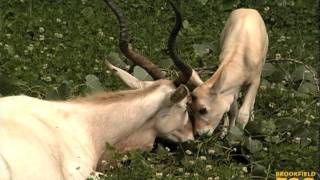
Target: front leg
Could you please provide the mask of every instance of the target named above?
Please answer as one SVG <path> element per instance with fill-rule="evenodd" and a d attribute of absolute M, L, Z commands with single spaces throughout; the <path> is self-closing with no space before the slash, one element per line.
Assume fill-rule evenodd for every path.
<path fill-rule="evenodd" d="M 230 107 L 230 111 L 228 112 L 229 120 L 229 129 L 235 126 L 235 122 L 238 116 L 239 110 L 237 99 L 238 99 L 238 94 L 236 94 L 234 98 L 234 100 Z"/>
<path fill-rule="evenodd" d="M 224 138 L 228 131 L 228 129 L 229 129 L 235 126 L 235 122 L 237 117 L 238 117 L 238 112 L 239 112 L 238 108 L 238 104 L 237 99 L 238 99 L 238 95 L 237 93 L 234 97 L 234 100 L 231 105 L 230 108 L 229 112 L 226 113 L 223 120 L 224 121 L 223 126 L 222 133 L 220 137 L 223 138 Z"/>
<path fill-rule="evenodd" d="M 248 122 L 249 119 L 254 107 L 255 99 L 259 87 L 260 81 L 260 77 L 258 78 L 256 78 L 249 86 L 245 95 L 243 103 L 240 108 L 237 120 L 237 124 L 238 123 L 244 128 Z"/>

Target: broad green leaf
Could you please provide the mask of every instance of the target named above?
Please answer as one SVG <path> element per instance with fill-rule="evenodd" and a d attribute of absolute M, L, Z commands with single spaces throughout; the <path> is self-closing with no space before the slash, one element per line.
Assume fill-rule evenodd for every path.
<path fill-rule="evenodd" d="M 230 10 L 235 8 L 240 2 L 240 0 L 222 0 L 224 1 L 220 4 L 219 8 L 225 10 Z"/>
<path fill-rule="evenodd" d="M 315 84 L 314 83 L 306 82 L 305 81 L 299 86 L 298 91 L 299 92 L 304 93 L 309 94 L 307 93 L 316 94 L 317 92 L 317 88 Z"/>
<path fill-rule="evenodd" d="M 249 134 L 256 135 L 270 135 L 276 130 L 276 126 L 274 122 L 274 121 L 273 121 L 269 119 L 269 120 L 250 121 L 249 122 L 246 127 L 246 129 L 251 133 Z"/>
<path fill-rule="evenodd" d="M 81 12 L 81 14 L 87 18 L 90 18 L 94 16 L 94 12 L 92 8 L 91 7 L 88 7 L 84 8 Z"/>
<path fill-rule="evenodd" d="M 250 152 L 251 153 L 253 154 L 259 152 L 262 148 L 262 143 L 258 140 L 254 140 L 249 137 L 250 138 L 246 138 L 244 145 Z"/>
<path fill-rule="evenodd" d="M 99 77 L 94 76 L 96 75 L 90 74 L 85 77 L 86 81 L 87 82 L 85 82 L 90 91 L 94 92 L 97 91 L 103 91 L 104 88 L 103 87 L 101 83 L 98 78 Z"/>
<path fill-rule="evenodd" d="M 169 69 L 173 64 L 172 60 L 169 58 L 165 58 L 160 60 L 158 60 L 160 61 L 156 63 L 160 66 L 158 67 L 161 67 L 165 69 Z"/>
<path fill-rule="evenodd" d="M 253 167 L 252 171 L 252 175 L 259 177 L 265 177 L 266 173 L 267 175 L 267 171 L 266 167 L 263 166 L 259 164 L 257 164 Z"/>
<path fill-rule="evenodd" d="M 9 46 L 8 44 L 7 49 L 9 55 L 14 55 L 15 53 L 14 47 L 10 45 Z"/>
<path fill-rule="evenodd" d="M 285 78 L 287 74 L 283 71 L 279 69 L 277 69 L 268 77 L 268 81 L 270 79 L 271 82 L 281 82 L 284 78 L 285 80 Z"/>
<path fill-rule="evenodd" d="M 207 5 L 205 4 L 209 1 L 207 0 L 198 0 L 202 5 Z"/>
<path fill-rule="evenodd" d="M 133 73 L 132 73 L 134 77 L 138 78 L 136 79 L 145 80 L 152 80 L 152 78 L 144 69 L 139 66 L 135 66 L 134 69 Z"/>
<path fill-rule="evenodd" d="M 214 43 L 210 42 L 203 42 L 205 43 L 198 44 L 194 44 L 192 45 L 194 50 L 194 54 L 195 52 L 196 56 L 201 57 L 205 56 L 204 55 L 209 53 L 210 51 L 211 49 L 212 51 L 212 44 Z"/>
<path fill-rule="evenodd" d="M 191 28 L 191 26 L 188 20 L 184 20 L 183 23 L 183 28 L 187 29 Z"/>
<path fill-rule="evenodd" d="M 50 88 L 47 92 L 46 96 L 45 94 L 45 99 L 52 100 L 64 100 L 70 97 L 70 86 L 68 81 L 64 81 L 59 87 Z"/>
<path fill-rule="evenodd" d="M 2 75 L 0 73 L 0 93 L 3 95 L 8 95 L 13 93 L 16 89 L 15 83 L 7 77 L 8 76 Z"/>
<path fill-rule="evenodd" d="M 70 86 L 68 81 L 64 81 L 58 88 L 57 91 L 60 98 L 61 99 L 66 99 L 70 97 Z"/>
<path fill-rule="evenodd" d="M 266 135 L 270 135 L 276 130 L 276 126 L 274 122 L 275 121 L 269 120 L 263 120 L 258 124 L 260 124 L 261 134 Z"/>
<path fill-rule="evenodd" d="M 312 73 L 308 70 L 306 69 L 304 65 L 302 65 L 297 68 L 296 69 L 292 74 L 291 76 L 294 81 L 298 81 L 303 80 L 313 81 L 313 77 Z"/>
<path fill-rule="evenodd" d="M 228 133 L 227 138 L 227 139 L 230 144 L 230 145 L 234 145 L 238 144 L 242 141 L 244 132 L 243 131 L 242 129 L 236 126 L 235 126 L 231 128 Z"/>
<path fill-rule="evenodd" d="M 263 77 L 267 77 L 273 74 L 276 70 L 276 68 L 273 64 L 269 63 L 265 63 L 265 65 L 263 67 L 262 73 Z"/>
<path fill-rule="evenodd" d="M 47 92 L 45 96 L 45 99 L 50 100 L 61 100 L 61 98 L 59 96 L 57 88 L 50 88 Z"/>
<path fill-rule="evenodd" d="M 108 56 L 107 55 L 107 60 L 112 64 L 120 68 L 125 69 L 127 65 L 128 64 L 124 63 L 123 59 L 122 61 L 118 53 L 114 52 L 110 52 Z"/>
<path fill-rule="evenodd" d="M 275 136 L 267 136 L 265 139 L 266 142 L 268 142 L 272 143 L 277 144 L 284 141 L 284 139 L 282 139 L 277 135 Z"/>

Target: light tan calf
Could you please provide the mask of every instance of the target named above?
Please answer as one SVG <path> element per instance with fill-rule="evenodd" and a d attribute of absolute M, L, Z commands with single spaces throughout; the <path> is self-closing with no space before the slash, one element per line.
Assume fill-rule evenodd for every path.
<path fill-rule="evenodd" d="M 8 179 L 19 180 L 29 179 L 40 180 L 54 180 L 85 179 L 91 171 L 95 170 L 99 159 L 105 150 L 105 144 L 118 145 L 126 150 L 129 146 L 138 145 L 132 148 L 152 147 L 156 135 L 166 135 L 183 126 L 189 120 L 186 108 L 188 89 L 183 85 L 177 88 L 168 80 L 160 80 L 145 89 L 102 94 L 68 101 L 46 101 L 26 96 L 13 96 L 0 98 L 0 180 Z"/>
<path fill-rule="evenodd" d="M 186 70 L 177 65 L 183 63 L 178 59 L 173 59 L 175 63 L 185 75 L 189 75 L 192 71 L 192 76 L 188 83 L 196 87 L 192 93 L 192 100 L 191 107 L 195 120 L 195 128 L 198 134 L 211 134 L 217 126 L 225 113 L 230 111 L 230 115 L 229 120 L 225 118 L 225 125 L 235 126 L 235 120 L 244 127 L 247 123 L 253 109 L 256 95 L 260 82 L 262 68 L 265 60 L 268 47 L 268 37 L 263 19 L 257 11 L 253 9 L 237 9 L 232 12 L 225 26 L 221 36 L 221 52 L 219 58 L 220 63 L 219 67 L 209 80 L 203 82 L 199 77 L 197 73 L 191 69 Z M 238 111 L 237 101 L 239 93 L 242 89 L 246 90 L 242 105 Z"/>

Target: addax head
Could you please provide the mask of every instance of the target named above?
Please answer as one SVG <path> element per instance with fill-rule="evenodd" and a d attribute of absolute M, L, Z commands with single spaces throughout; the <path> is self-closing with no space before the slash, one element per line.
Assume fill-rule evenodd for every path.
<path fill-rule="evenodd" d="M 176 45 L 176 38 L 180 29 L 182 28 L 181 15 L 177 8 L 171 3 L 171 5 L 176 15 L 176 23 L 175 27 L 172 31 L 169 39 L 168 46 L 169 54 L 172 60 L 175 65 L 181 72 L 180 79 L 179 77 L 180 82 L 189 85 L 190 89 L 194 89 L 192 92 L 192 101 L 188 104 L 191 108 L 194 119 L 194 128 L 197 133 L 201 135 L 206 134 L 211 135 L 219 123 L 223 115 L 226 111 L 225 102 L 220 93 L 220 89 L 217 89 L 213 82 L 214 81 L 209 80 L 204 83 L 199 76 L 195 70 L 194 70 L 180 59 L 175 49 Z"/>
<path fill-rule="evenodd" d="M 167 97 L 161 108 L 155 116 L 153 120 L 156 120 L 156 128 L 160 136 L 168 139 L 174 141 L 180 141 L 193 140 L 193 130 L 187 111 L 187 97 L 189 96 L 189 92 L 186 86 L 182 85 L 178 85 L 182 83 L 174 83 L 178 81 L 167 80 L 163 78 L 166 78 L 164 74 L 159 67 L 154 64 L 146 57 L 133 51 L 129 46 L 129 39 L 128 32 L 127 21 L 122 12 L 120 8 L 111 0 L 105 0 L 114 13 L 117 17 L 120 26 L 120 30 L 119 47 L 122 53 L 136 65 L 140 66 L 146 70 L 156 81 L 141 81 L 122 69 L 118 68 L 107 62 L 108 67 L 112 70 L 112 72 L 116 75 L 127 85 L 131 88 L 136 89 L 140 89 L 148 87 L 153 85 L 156 83 L 163 87 L 166 92 Z"/>
<path fill-rule="evenodd" d="M 180 85 L 179 87 L 168 94 L 168 98 L 166 98 L 166 101 L 163 105 L 162 110 L 157 113 L 155 117 L 156 119 L 156 127 L 158 134 L 158 136 L 176 142 L 183 142 L 194 139 L 193 132 L 193 128 L 190 120 L 188 115 L 187 104 L 189 93 L 188 88 L 184 85 Z"/>

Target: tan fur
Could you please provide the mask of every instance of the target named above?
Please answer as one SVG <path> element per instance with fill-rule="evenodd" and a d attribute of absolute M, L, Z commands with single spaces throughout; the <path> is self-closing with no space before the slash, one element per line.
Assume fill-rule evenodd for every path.
<path fill-rule="evenodd" d="M 252 9 L 237 9 L 232 12 L 225 26 L 221 36 L 221 52 L 219 58 L 220 63 L 219 67 L 209 80 L 199 85 L 192 93 L 193 98 L 192 107 L 195 117 L 195 129 L 199 134 L 212 133 L 217 126 L 224 114 L 229 111 L 231 114 L 230 123 L 224 123 L 234 127 L 236 121 L 244 127 L 247 123 L 253 109 L 255 97 L 259 86 L 261 73 L 268 47 L 268 38 L 263 20 L 258 12 Z M 246 89 L 246 92 L 243 103 L 238 113 L 237 104 L 237 99 L 241 89 Z M 206 108 L 209 113 L 202 114 L 198 111 L 202 108 Z"/>

